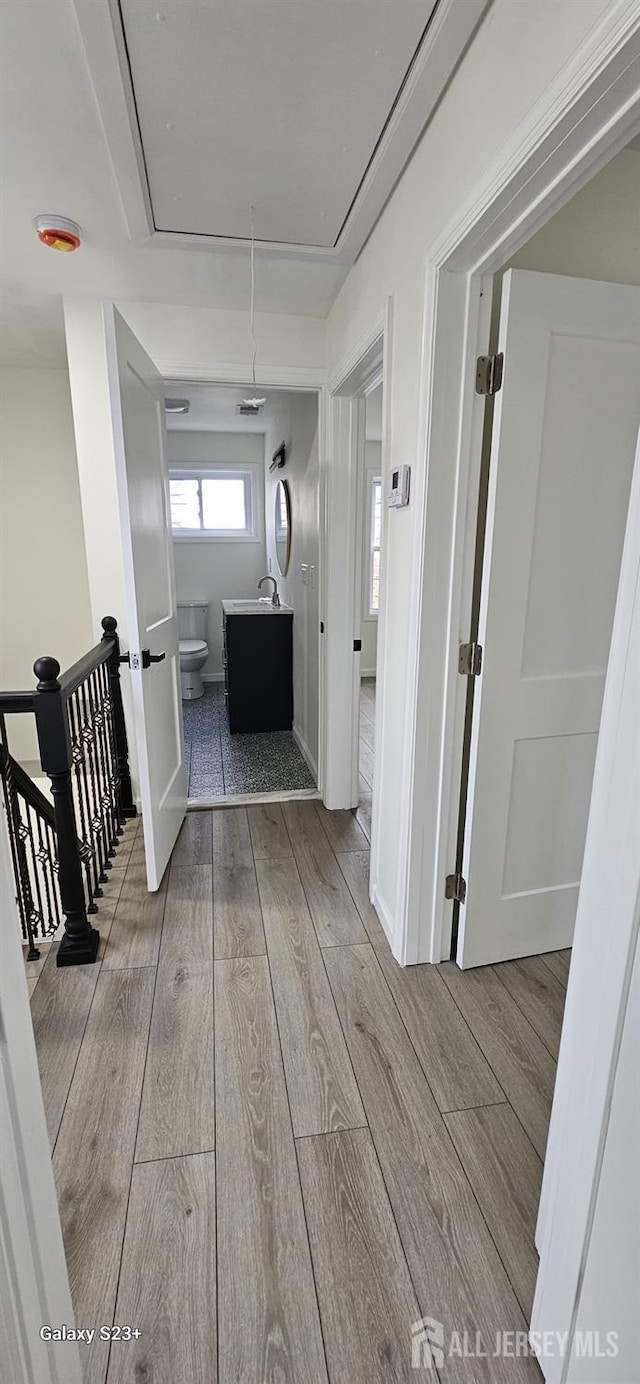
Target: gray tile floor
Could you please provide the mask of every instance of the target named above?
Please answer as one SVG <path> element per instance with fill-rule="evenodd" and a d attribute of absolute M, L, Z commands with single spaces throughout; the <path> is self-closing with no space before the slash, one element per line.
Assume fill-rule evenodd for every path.
<path fill-rule="evenodd" d="M 291 732 L 275 732 L 250 735 L 240 734 L 230 735 L 222 683 L 205 684 L 204 696 L 196 701 L 183 702 L 183 711 L 189 798 L 248 793 L 261 793 L 315 788 L 316 784 Z"/>

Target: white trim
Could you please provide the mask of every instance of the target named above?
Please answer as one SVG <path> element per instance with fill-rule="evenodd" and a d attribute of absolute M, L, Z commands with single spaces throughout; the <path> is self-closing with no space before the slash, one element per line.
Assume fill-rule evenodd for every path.
<path fill-rule="evenodd" d="M 319 455 L 318 500 L 319 549 L 317 567 L 319 597 L 318 640 L 319 699 L 318 714 L 318 763 L 314 773 L 317 779 L 319 794 L 324 797 L 326 777 L 326 759 L 339 721 L 332 720 L 329 732 L 327 714 L 327 670 L 326 639 L 321 630 L 321 625 L 327 626 L 327 577 L 328 563 L 326 558 L 327 536 L 327 470 L 328 466 L 327 439 L 327 419 L 328 409 L 326 385 L 327 372 L 323 369 L 282 366 L 261 368 L 257 383 L 257 388 L 272 387 L 291 392 L 315 393 L 318 403 L 318 447 Z M 248 386 L 246 366 L 226 365 L 212 360 L 210 364 L 201 363 L 195 367 L 186 363 L 156 363 L 163 376 L 165 367 L 172 372 L 164 378 L 167 386 L 201 382 L 209 384 L 234 383 L 241 387 Z M 203 675 L 203 681 L 218 680 L 218 675 Z M 209 540 L 203 535 L 198 541 L 237 541 L 220 539 Z"/>
<path fill-rule="evenodd" d="M 219 683 L 224 682 L 224 673 L 202 673 L 201 676 L 203 683 Z"/>
<path fill-rule="evenodd" d="M 156 357 L 154 362 L 168 387 L 185 383 L 225 384 L 244 389 L 253 389 L 250 367 L 245 364 L 220 362 L 213 356 L 210 361 L 185 361 L 172 358 Z M 271 366 L 258 364 L 257 388 L 275 388 L 295 392 L 300 391 L 305 392 L 321 390 L 327 383 L 327 371 L 322 367 Z"/>
<path fill-rule="evenodd" d="M 419 594 L 413 606 L 407 689 L 404 777 L 407 788 L 401 814 L 400 839 L 407 842 L 407 860 L 400 863 L 396 954 L 405 964 L 448 956 L 451 906 L 444 902 L 444 878 L 455 855 L 453 793 L 461 750 L 460 686 L 455 674 L 457 646 L 469 619 L 472 574 L 466 509 L 472 510 L 477 473 L 479 416 L 474 389 L 472 363 L 481 330 L 486 332 L 486 307 L 481 298 L 481 275 L 496 270 L 623 145 L 640 122 L 640 9 L 636 0 L 616 0 L 521 125 L 427 257 L 422 356 L 419 453 L 426 454 L 412 495 L 423 521 L 417 525 L 411 588 Z"/>
<path fill-rule="evenodd" d="M 325 543 L 326 558 L 325 603 L 325 724 L 327 729 L 323 799 L 329 810 L 354 808 L 358 801 L 358 743 L 355 735 L 359 697 L 359 656 L 354 652 L 353 641 L 358 637 L 360 623 L 359 578 L 361 574 L 361 552 L 356 543 L 358 516 L 358 483 L 364 451 L 365 406 L 363 397 L 354 400 L 328 395 Z"/>
<path fill-rule="evenodd" d="M 334 246 L 324 246 L 258 241 L 257 252 L 301 260 L 352 264 L 362 248 L 426 126 L 488 6 L 490 0 L 441 0 L 433 4 L 433 14 Z M 161 248 L 234 253 L 247 250 L 247 238 L 165 232 L 155 230 L 133 90 L 116 0 L 99 7 L 94 0 L 74 0 L 75 13 L 127 227 L 134 244 L 150 243 Z"/>
<path fill-rule="evenodd" d="M 365 678 L 375 678 L 376 674 L 376 668 L 368 669 L 364 669 L 361 667 L 360 671 L 360 675 L 361 681 Z"/>
<path fill-rule="evenodd" d="M 292 733 L 298 747 L 309 769 L 317 783 L 318 773 L 318 765 L 298 727 L 294 721 L 292 728 Z"/>
<path fill-rule="evenodd" d="M 0 811 L 0 949 L 3 957 L 0 972 L 0 1282 L 0 1378 L 10 1384 L 82 1384 L 79 1351 L 74 1343 L 48 1344 L 39 1339 L 41 1325 L 74 1324 L 74 1320 L 38 1068 L 14 890 L 5 812 Z"/>
<path fill-rule="evenodd" d="M 172 541 L 179 544 L 190 543 L 202 544 L 200 543 L 221 544 L 235 543 L 244 544 L 260 544 L 264 542 L 263 536 L 245 532 L 245 531 L 234 533 L 227 531 L 218 532 L 209 530 L 204 531 L 172 530 Z"/>
<path fill-rule="evenodd" d="M 381 508 L 380 541 L 382 536 L 382 510 L 384 502 L 383 498 L 382 479 L 379 468 L 365 468 L 365 493 L 368 501 L 366 509 L 366 514 L 368 522 L 365 537 L 364 549 L 366 554 L 366 586 L 363 591 L 362 610 L 362 621 L 377 623 L 379 615 L 379 589 L 378 593 L 378 608 L 374 610 L 371 605 L 371 600 L 373 580 L 373 557 L 375 550 L 381 555 L 381 542 L 375 546 L 373 542 L 374 512 L 375 508 L 374 493 L 374 486 L 380 486 L 380 504 Z"/>
<path fill-rule="evenodd" d="M 381 371 L 383 367 L 383 350 L 386 313 L 378 315 L 368 331 L 361 336 L 350 352 L 345 355 L 331 373 L 327 380 L 327 388 L 330 396 L 351 398 L 361 394 L 365 396 L 377 388 L 381 382 Z"/>
<path fill-rule="evenodd" d="M 321 795 L 319 789 L 306 789 L 302 790 L 284 790 L 264 793 L 219 795 L 208 797 L 189 799 L 187 805 L 187 811 L 212 810 L 238 806 L 250 806 L 254 804 L 273 802 L 284 802 L 302 800 L 321 800 Z"/>
<path fill-rule="evenodd" d="M 370 901 L 376 912 L 390 947 L 393 947 L 394 931 L 394 925 L 391 911 L 382 897 L 380 893 L 379 888 L 370 882 Z"/>
<path fill-rule="evenodd" d="M 358 635 L 361 617 L 356 568 L 362 569 L 362 544 L 356 545 L 358 477 L 364 473 L 365 396 L 374 387 L 383 386 L 380 471 L 384 487 L 390 468 L 390 379 L 392 355 L 393 299 L 389 297 L 384 310 L 331 374 L 325 397 L 327 425 L 327 552 L 326 631 L 326 715 L 332 718 L 332 739 L 327 751 L 323 799 L 328 808 L 356 808 L 359 796 L 358 754 L 359 746 L 360 660 L 352 651 L 352 639 Z M 386 574 L 384 558 L 388 510 L 382 507 L 380 606 L 378 620 L 375 728 L 376 744 L 380 746 L 381 724 L 385 696 Z M 383 791 L 384 767 L 378 755 L 373 783 L 370 870 L 370 888 L 376 891 L 379 872 L 379 817 Z M 388 936 L 395 954 L 393 912 L 382 901 Z M 352 718 L 345 716 L 345 707 L 351 705 Z"/>
<path fill-rule="evenodd" d="M 597 1197 L 616 1073 L 640 924 L 640 857 L 636 848 L 640 826 L 640 749 L 636 724 L 640 679 L 640 442 L 636 457 L 610 655 L 606 681 L 563 1030 L 536 1238 L 542 1259 L 532 1316 L 532 1329 L 575 1327 Z M 547 1384 L 560 1384 L 566 1377 L 562 1359 L 544 1361 Z M 615 919 L 615 927 L 601 928 L 604 913 Z M 634 1299 L 638 1283 L 627 1286 Z"/>

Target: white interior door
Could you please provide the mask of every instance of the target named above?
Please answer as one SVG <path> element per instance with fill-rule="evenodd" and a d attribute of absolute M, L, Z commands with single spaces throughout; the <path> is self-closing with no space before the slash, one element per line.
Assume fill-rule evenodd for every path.
<path fill-rule="evenodd" d="M 186 794 L 176 599 L 165 446 L 164 402 L 162 378 L 130 329 L 112 305 L 105 305 L 104 314 L 111 409 L 113 425 L 129 628 L 131 678 L 148 885 L 150 890 L 158 889 L 186 811 Z"/>
<path fill-rule="evenodd" d="M 505 354 L 503 386 L 496 400 L 491 460 L 479 635 L 484 651 L 483 669 L 476 685 L 463 870 L 467 885 L 466 904 L 461 907 L 457 962 L 466 967 L 567 947 L 572 941 L 602 701 L 640 412 L 640 288 L 511 270 L 504 277 L 499 349 Z"/>

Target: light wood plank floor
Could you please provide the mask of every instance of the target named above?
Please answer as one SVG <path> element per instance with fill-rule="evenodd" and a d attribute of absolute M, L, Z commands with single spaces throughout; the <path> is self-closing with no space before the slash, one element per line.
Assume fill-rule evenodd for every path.
<path fill-rule="evenodd" d="M 376 682 L 375 678 L 363 678 L 361 682 L 359 722 L 360 726 L 359 741 L 359 760 L 360 794 L 358 807 L 355 814 L 357 822 L 366 836 L 368 843 L 371 839 L 371 818 L 373 783 L 375 760 L 375 732 Z M 345 847 L 335 846 L 339 850 Z"/>
<path fill-rule="evenodd" d="M 566 951 L 463 973 L 454 966 L 398 968 L 368 897 L 368 851 L 360 820 L 310 802 L 189 814 L 161 890 L 151 897 L 144 888 L 141 828 L 132 823 L 100 909 L 101 948 L 96 966 L 57 970 L 52 952 L 27 968 L 33 1018 L 76 1317 L 79 1326 L 130 1325 L 143 1333 L 138 1339 L 82 1347 L 86 1384 L 262 1384 L 384 1384 L 424 1377 L 411 1366 L 412 1325 L 422 1314 L 443 1322 L 445 1333 L 481 1332 L 489 1358 L 447 1358 L 444 1377 L 458 1384 L 518 1384 L 542 1379 L 535 1360 L 491 1358 L 496 1332 L 526 1330 L 538 1266 L 533 1237 L 569 964 Z"/>

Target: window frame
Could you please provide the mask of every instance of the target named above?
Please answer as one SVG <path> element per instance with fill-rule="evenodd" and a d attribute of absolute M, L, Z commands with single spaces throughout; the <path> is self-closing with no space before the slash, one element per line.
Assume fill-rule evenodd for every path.
<path fill-rule="evenodd" d="M 367 565 L 366 563 L 367 579 L 364 603 L 364 618 L 378 621 L 380 605 L 379 596 L 377 609 L 372 608 L 374 554 L 377 550 L 381 561 L 382 527 L 382 508 L 383 504 L 382 487 L 382 478 L 376 471 L 368 471 L 367 476 L 368 500 L 368 528 L 366 536 Z M 375 504 L 375 486 L 380 486 L 380 544 L 374 544 Z M 380 581 L 380 568 L 378 578 Z"/>
<path fill-rule="evenodd" d="M 196 480 L 200 486 L 200 512 L 202 517 L 202 481 L 217 479 L 243 479 L 245 488 L 245 507 L 246 527 L 242 530 L 201 528 L 195 529 L 175 528 L 171 522 L 171 535 L 174 542 L 257 543 L 262 541 L 262 520 L 258 489 L 260 469 L 254 462 L 241 465 L 202 464 L 196 465 L 173 463 L 168 467 L 168 494 L 169 512 L 171 516 L 171 497 L 170 486 L 172 480 Z"/>

